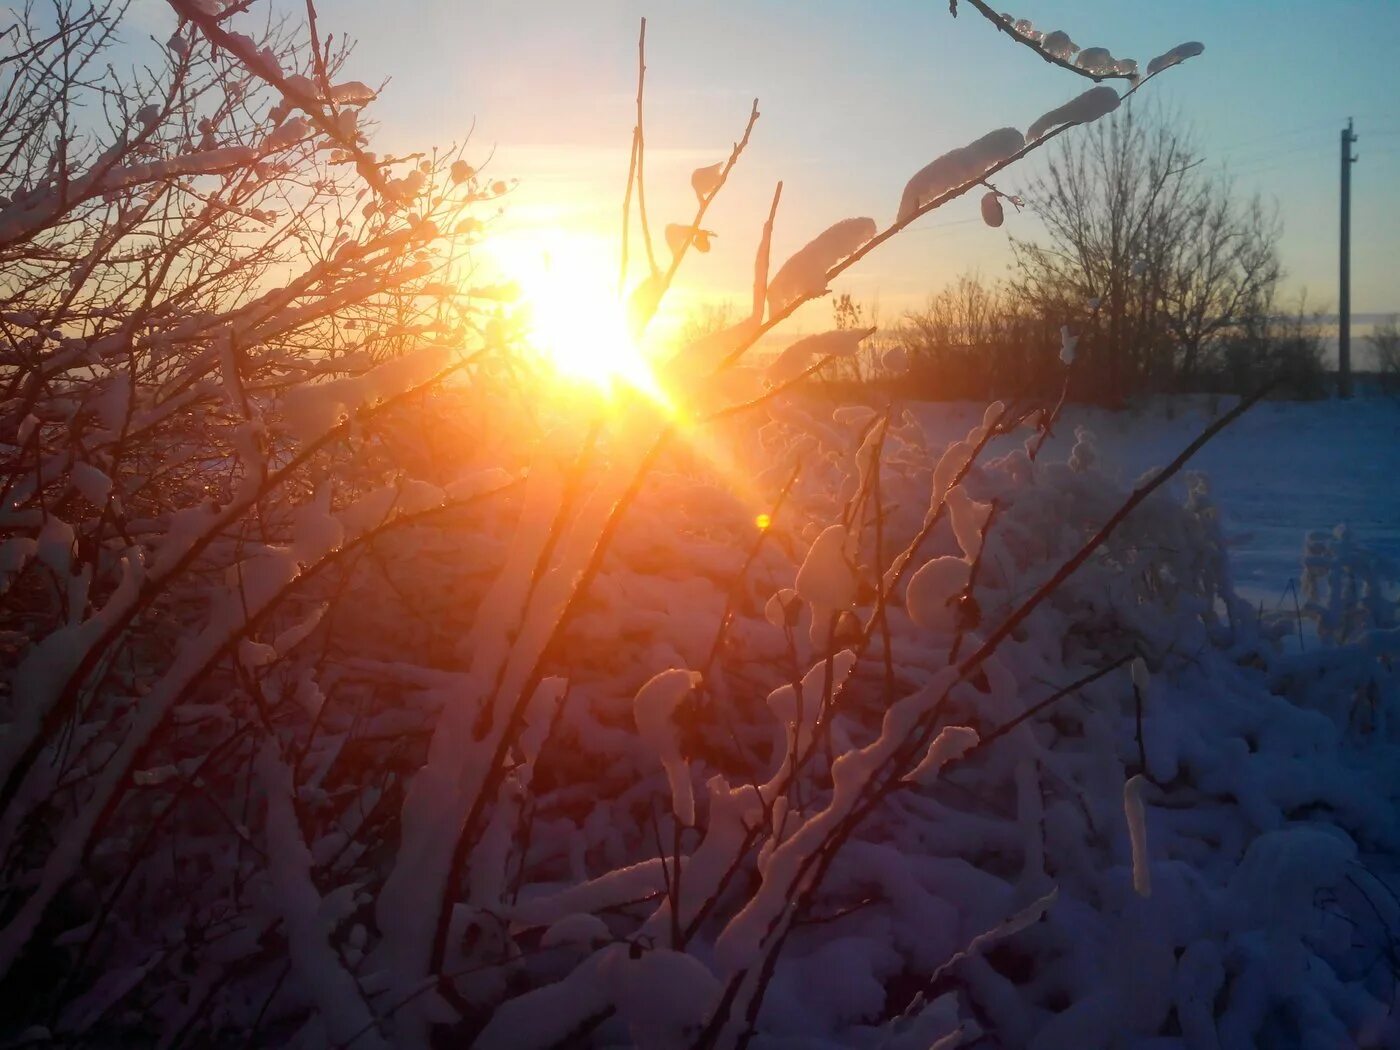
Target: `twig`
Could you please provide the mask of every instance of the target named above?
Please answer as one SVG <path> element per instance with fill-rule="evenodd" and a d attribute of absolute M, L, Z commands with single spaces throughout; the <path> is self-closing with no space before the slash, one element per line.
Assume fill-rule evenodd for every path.
<path fill-rule="evenodd" d="M 1079 66 L 1046 50 L 1039 42 L 1016 31 L 1012 24 L 981 0 L 968 0 L 966 1 L 1000 30 L 1008 35 L 1017 42 L 1029 48 L 1048 62 L 1096 82 L 1112 79 L 1123 79 L 1135 82 L 1141 80 L 1136 74 L 1124 73 L 1094 73 Z"/>
<path fill-rule="evenodd" d="M 638 69 L 636 103 L 636 122 L 634 130 L 636 169 L 636 180 L 639 220 L 650 272 L 654 277 L 658 271 L 649 227 L 645 200 L 644 179 L 644 157 L 645 147 L 643 109 L 645 66 L 646 17 L 640 19 L 638 46 Z"/>

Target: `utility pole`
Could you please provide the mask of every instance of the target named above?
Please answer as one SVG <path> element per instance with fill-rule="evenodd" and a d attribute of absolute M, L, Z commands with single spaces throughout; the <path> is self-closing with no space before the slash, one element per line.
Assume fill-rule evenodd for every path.
<path fill-rule="evenodd" d="M 1348 123 L 1341 133 L 1340 261 L 1339 319 L 1338 344 L 1339 361 L 1338 392 L 1341 398 L 1346 399 L 1352 396 L 1350 345 L 1350 210 L 1351 166 L 1360 158 L 1352 154 L 1351 147 L 1359 138 L 1354 134 L 1352 118 L 1348 118 Z"/>

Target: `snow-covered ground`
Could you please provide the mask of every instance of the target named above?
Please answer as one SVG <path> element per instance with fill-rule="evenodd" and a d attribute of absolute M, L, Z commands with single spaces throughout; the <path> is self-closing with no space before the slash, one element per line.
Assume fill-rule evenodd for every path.
<path fill-rule="evenodd" d="M 1193 460 L 1190 466 L 1208 476 L 1234 547 L 1232 560 L 1240 593 L 1268 609 L 1292 607 L 1292 595 L 1281 597 L 1291 580 L 1296 580 L 1305 533 L 1346 523 L 1356 541 L 1400 565 L 1400 402 L 1381 396 L 1344 401 L 1261 403 L 1211 441 Z M 1179 398 L 1157 402 L 1140 411 L 1113 412 L 1082 406 L 1068 407 L 1049 447 L 1062 457 L 1070 451 L 1076 426 L 1086 426 L 1096 435 L 1104 469 L 1130 481 L 1147 469 L 1170 462 L 1213 419 L 1207 398 Z M 930 441 L 940 443 L 960 439 L 981 416 L 985 406 L 969 403 L 923 403 L 914 407 Z M 1216 406 L 1223 413 L 1235 400 L 1223 397 Z"/>

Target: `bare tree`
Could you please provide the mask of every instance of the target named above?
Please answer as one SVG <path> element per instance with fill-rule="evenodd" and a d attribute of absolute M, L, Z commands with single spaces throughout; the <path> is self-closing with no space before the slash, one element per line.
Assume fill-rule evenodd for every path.
<path fill-rule="evenodd" d="M 1280 273 L 1276 247 L 1280 223 L 1258 197 L 1239 201 L 1226 174 L 1209 175 L 1189 138 L 1160 110 L 1138 111 L 1130 104 L 1077 139 L 1063 141 L 1051 156 L 1047 172 L 1033 184 L 1027 198 L 1047 229 L 1044 241 L 1013 241 L 1020 272 L 1013 285 L 1034 310 L 1082 331 L 1080 349 L 1095 393 L 1115 400 L 1137 389 L 1191 388 L 1218 365 L 1224 335 L 1268 311 Z"/>

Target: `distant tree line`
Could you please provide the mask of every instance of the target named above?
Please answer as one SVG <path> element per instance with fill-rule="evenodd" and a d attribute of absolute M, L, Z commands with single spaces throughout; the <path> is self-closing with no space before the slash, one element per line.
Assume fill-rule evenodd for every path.
<path fill-rule="evenodd" d="M 1033 181 L 1022 202 L 1039 220 L 1044 233 L 1033 239 L 1012 238 L 1015 265 L 1010 279 L 993 283 L 965 275 L 881 334 L 869 358 L 825 377 L 828 383 L 889 385 L 909 395 L 945 399 L 1040 393 L 1063 385 L 1062 329 L 1076 338 L 1070 396 L 1110 404 L 1149 393 L 1210 392 L 1244 393 L 1277 379 L 1279 396 L 1306 398 L 1325 396 L 1327 377 L 1320 315 L 1310 313 L 1304 299 L 1286 305 L 1280 299 L 1279 218 L 1258 196 L 1239 197 L 1226 173 L 1207 168 L 1185 132 L 1159 112 L 1138 113 L 1130 106 L 1052 149 L 1045 172 Z M 853 324 L 849 296 L 835 300 L 836 324 Z M 880 364 L 891 347 L 901 347 L 901 376 Z"/>

